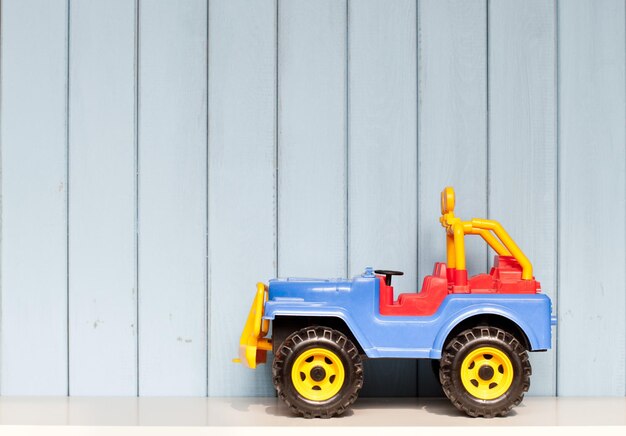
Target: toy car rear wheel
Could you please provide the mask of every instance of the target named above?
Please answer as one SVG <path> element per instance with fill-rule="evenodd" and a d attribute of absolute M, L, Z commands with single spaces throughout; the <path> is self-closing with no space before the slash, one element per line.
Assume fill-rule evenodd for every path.
<path fill-rule="evenodd" d="M 501 329 L 487 326 L 481 326 L 464 331 L 449 341 L 442 355 L 439 374 L 443 390 L 446 395 L 458 409 L 473 417 L 482 417 L 505 416 L 515 406 L 521 402 L 530 385 L 531 367 L 527 350 L 513 335 Z"/>
<path fill-rule="evenodd" d="M 326 327 L 312 326 L 300 330 L 287 337 L 277 350 L 272 366 L 273 382 L 279 396 L 293 412 L 308 418 L 320 417 L 327 418 L 342 414 L 356 399 L 363 383 L 363 365 L 357 348 L 342 332 Z"/>

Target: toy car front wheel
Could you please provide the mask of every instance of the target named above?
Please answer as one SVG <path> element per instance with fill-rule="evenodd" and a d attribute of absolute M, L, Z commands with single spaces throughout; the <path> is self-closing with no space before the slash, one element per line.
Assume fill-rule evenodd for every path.
<path fill-rule="evenodd" d="M 342 414 L 356 399 L 363 382 L 363 366 L 356 346 L 341 332 L 326 327 L 312 326 L 300 330 L 288 336 L 278 349 L 273 362 L 273 381 L 279 397 L 296 413 L 308 418 L 317 417 L 327 418 Z"/>
<path fill-rule="evenodd" d="M 516 405 L 520 403 L 530 384 L 531 367 L 526 349 L 522 345 L 513 335 L 498 328 L 485 326 L 465 330 L 448 343 L 442 355 L 439 376 L 445 394 L 457 408 L 471 416 L 478 417 L 504 416 Z"/>

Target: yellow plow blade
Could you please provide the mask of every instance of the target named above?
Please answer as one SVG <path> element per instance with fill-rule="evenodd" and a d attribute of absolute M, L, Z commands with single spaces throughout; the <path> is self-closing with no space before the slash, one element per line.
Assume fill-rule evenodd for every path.
<path fill-rule="evenodd" d="M 256 368 L 257 364 L 266 362 L 267 352 L 272 349 L 271 341 L 265 337 L 269 329 L 269 320 L 263 320 L 264 305 L 268 297 L 268 290 L 266 285 L 262 283 L 258 283 L 256 292 L 244 329 L 240 338 L 239 359 L 233 359 L 233 362 L 241 363 L 250 368 Z"/>

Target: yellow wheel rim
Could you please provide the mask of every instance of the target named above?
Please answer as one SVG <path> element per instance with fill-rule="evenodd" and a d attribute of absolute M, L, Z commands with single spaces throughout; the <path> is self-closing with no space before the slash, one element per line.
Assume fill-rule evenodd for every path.
<path fill-rule="evenodd" d="M 304 352 L 297 358 L 292 367 L 291 376 L 293 385 L 297 392 L 303 397 L 309 400 L 316 401 L 324 401 L 330 399 L 338 393 L 343 385 L 345 377 L 345 373 L 344 366 L 339 357 L 333 352 L 323 348 L 313 348 Z"/>
<path fill-rule="evenodd" d="M 491 347 L 480 347 L 468 354 L 463 361 L 460 372 L 461 380 L 468 393 L 477 398 L 483 400 L 492 400 L 501 396 L 507 392 L 512 383 L 514 375 L 513 365 L 509 357 L 501 350 Z"/>

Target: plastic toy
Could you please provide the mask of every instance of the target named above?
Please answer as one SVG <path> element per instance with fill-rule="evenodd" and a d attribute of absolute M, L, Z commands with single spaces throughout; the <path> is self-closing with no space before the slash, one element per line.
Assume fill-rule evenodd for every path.
<path fill-rule="evenodd" d="M 273 351 L 273 381 L 279 397 L 297 414 L 307 417 L 329 417 L 341 414 L 356 400 L 364 379 L 363 358 L 414 358 L 439 360 L 439 379 L 446 395 L 458 409 L 473 417 L 504 416 L 521 401 L 530 384 L 531 368 L 527 351 L 545 351 L 551 347 L 551 326 L 557 322 L 551 315 L 551 301 L 541 290 L 539 282 L 534 279 L 531 263 L 498 222 L 484 219 L 462 220 L 454 215 L 455 198 L 453 189 L 447 186 L 441 194 L 441 223 L 446 230 L 447 263 L 435 263 L 433 274 L 425 277 L 421 292 L 400 294 L 395 301 L 391 277 L 404 274 L 398 271 L 364 269 L 364 273 L 351 279 L 272 279 L 267 286 L 260 282 L 241 337 L 238 361 L 251 368 L 266 361 L 268 351 Z M 496 253 L 494 265 L 489 274 L 481 274 L 468 278 L 465 260 L 464 239 L 466 235 L 480 235 Z M 273 337 L 267 338 L 271 321 Z"/>

